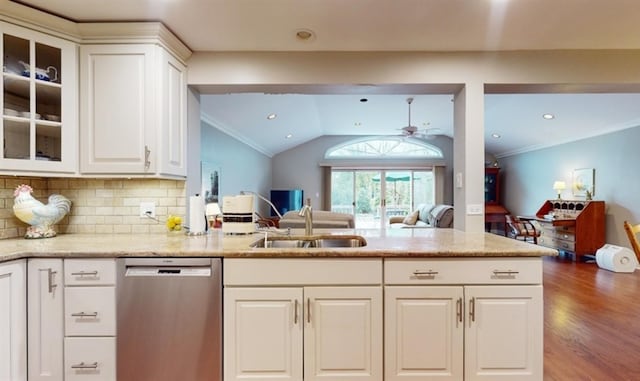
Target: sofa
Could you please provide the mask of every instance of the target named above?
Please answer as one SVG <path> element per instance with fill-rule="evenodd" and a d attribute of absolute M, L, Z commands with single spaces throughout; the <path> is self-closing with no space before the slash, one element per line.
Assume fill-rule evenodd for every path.
<path fill-rule="evenodd" d="M 312 222 L 313 228 L 354 228 L 355 226 L 354 215 L 320 210 L 312 210 Z M 299 211 L 295 210 L 286 212 L 279 221 L 279 227 L 282 228 L 293 228 L 291 229 L 305 228 L 305 218 L 299 215 Z"/>
<path fill-rule="evenodd" d="M 390 227 L 395 228 L 453 228 L 453 206 L 444 204 L 420 204 L 419 207 L 407 216 L 392 216 L 389 220 Z"/>

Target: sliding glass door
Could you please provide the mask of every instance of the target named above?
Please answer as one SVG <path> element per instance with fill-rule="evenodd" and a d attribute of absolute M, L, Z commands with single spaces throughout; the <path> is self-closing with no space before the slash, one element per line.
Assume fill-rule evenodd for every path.
<path fill-rule="evenodd" d="M 432 170 L 332 170 L 331 183 L 331 210 L 335 212 L 348 213 L 355 215 L 355 223 L 357 228 L 378 228 L 388 226 L 388 217 L 398 215 L 405 216 L 422 203 L 434 203 L 435 197 L 435 182 Z"/>

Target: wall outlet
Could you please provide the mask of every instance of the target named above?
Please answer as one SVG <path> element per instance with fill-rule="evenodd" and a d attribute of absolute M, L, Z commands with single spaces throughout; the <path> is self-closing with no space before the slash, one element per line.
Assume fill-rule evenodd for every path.
<path fill-rule="evenodd" d="M 467 206 L 467 215 L 481 215 L 483 212 L 484 208 L 484 204 L 470 204 L 468 205 Z"/>
<path fill-rule="evenodd" d="M 140 217 L 150 217 L 155 218 L 155 202 L 141 202 L 140 205 Z"/>

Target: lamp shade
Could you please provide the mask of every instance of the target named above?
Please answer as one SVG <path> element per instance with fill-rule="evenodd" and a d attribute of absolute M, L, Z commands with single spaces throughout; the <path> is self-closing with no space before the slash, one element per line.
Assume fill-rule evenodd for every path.
<path fill-rule="evenodd" d="M 209 203 L 206 205 L 205 214 L 207 216 L 214 216 L 214 217 L 222 214 L 218 203 Z"/>
<path fill-rule="evenodd" d="M 559 191 L 565 190 L 566 188 L 566 183 L 563 181 L 555 181 L 553 185 L 553 189 Z"/>

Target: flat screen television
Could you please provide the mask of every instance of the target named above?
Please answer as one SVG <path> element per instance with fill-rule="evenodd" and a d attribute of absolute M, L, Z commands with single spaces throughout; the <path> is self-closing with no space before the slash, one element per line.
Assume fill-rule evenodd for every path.
<path fill-rule="evenodd" d="M 287 211 L 296 210 L 300 210 L 303 205 L 303 190 L 299 189 L 294 189 L 292 190 L 271 190 L 270 196 L 270 200 L 275 206 L 280 214 L 284 215 Z M 276 216 L 275 211 L 271 210 L 271 216 Z"/>

